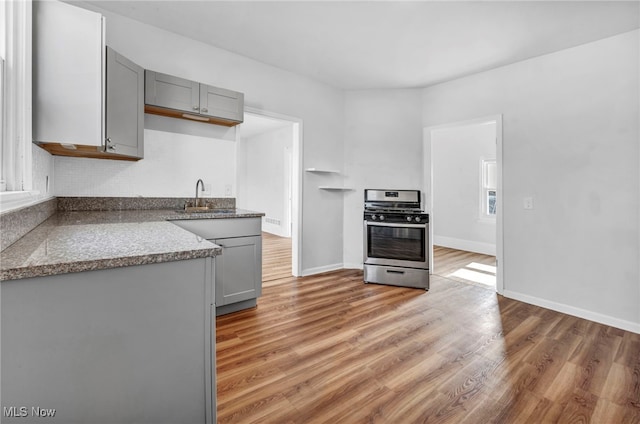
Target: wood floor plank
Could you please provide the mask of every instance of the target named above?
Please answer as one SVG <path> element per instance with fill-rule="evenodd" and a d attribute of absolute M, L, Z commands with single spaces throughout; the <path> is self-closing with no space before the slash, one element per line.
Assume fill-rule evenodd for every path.
<path fill-rule="evenodd" d="M 408 423 L 524 423 L 640 423 L 640 334 L 635 334 L 498 296 L 491 288 L 438 274 L 432 275 L 430 291 L 363 283 L 360 270 L 342 270 L 298 279 L 282 271 L 291 257 L 281 253 L 291 247 L 274 237 L 277 253 L 270 254 L 271 270 L 256 308 L 217 317 L 218 423 Z M 490 264 L 491 259 L 464 253 L 442 251 L 449 263 L 447 272 L 470 263 Z"/>
<path fill-rule="evenodd" d="M 291 264 L 291 253 L 292 243 L 291 238 L 282 237 L 263 231 L 262 236 L 263 249 L 262 266 L 263 282 L 268 282 L 279 279 L 291 277 L 292 273 Z"/>

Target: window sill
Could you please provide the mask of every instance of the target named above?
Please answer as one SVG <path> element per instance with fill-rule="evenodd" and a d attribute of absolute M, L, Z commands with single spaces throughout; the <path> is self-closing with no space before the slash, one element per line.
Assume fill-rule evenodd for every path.
<path fill-rule="evenodd" d="M 36 202 L 42 200 L 39 196 L 40 192 L 36 190 L 30 191 L 10 191 L 0 192 L 0 212 L 4 212 L 22 207 L 27 206 Z"/>
<path fill-rule="evenodd" d="M 488 217 L 479 217 L 477 220 L 478 223 L 485 224 L 496 224 L 496 218 L 494 217 L 490 217 L 486 216 Z"/>

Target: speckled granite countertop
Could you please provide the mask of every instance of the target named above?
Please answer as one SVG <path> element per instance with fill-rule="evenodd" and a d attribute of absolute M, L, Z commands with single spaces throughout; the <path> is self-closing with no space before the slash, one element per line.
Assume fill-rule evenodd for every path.
<path fill-rule="evenodd" d="M 263 213 L 235 209 L 215 212 L 186 213 L 172 210 L 135 210 L 58 212 L 0 253 L 0 280 L 11 280 L 67 273 L 207 257 L 218 255 L 223 251 L 220 247 L 189 232 L 171 223 L 174 219 L 217 219 L 261 217 Z"/>

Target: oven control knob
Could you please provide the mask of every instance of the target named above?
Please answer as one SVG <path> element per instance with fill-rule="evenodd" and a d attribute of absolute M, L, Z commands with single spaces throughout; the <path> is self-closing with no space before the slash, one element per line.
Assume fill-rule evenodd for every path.
<path fill-rule="evenodd" d="M 410 222 L 412 221 L 412 217 L 411 216 L 407 216 L 406 219 L 409 223 Z"/>
<path fill-rule="evenodd" d="M 416 216 L 415 219 L 415 221 L 419 223 L 419 221 L 420 223 L 422 219 L 418 216 Z"/>
<path fill-rule="evenodd" d="M 384 215 L 380 215 L 379 218 L 380 221 L 382 221 L 386 218 L 385 217 Z"/>
<path fill-rule="evenodd" d="M 371 215 L 371 219 L 374 220 L 378 219 L 376 218 L 378 217 L 374 214 L 375 215 Z"/>

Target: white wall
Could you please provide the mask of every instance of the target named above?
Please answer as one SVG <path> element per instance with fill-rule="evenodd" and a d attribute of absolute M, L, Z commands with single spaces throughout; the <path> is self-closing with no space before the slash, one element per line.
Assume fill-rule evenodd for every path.
<path fill-rule="evenodd" d="M 291 153 L 293 137 L 293 124 L 286 127 L 249 137 L 240 139 L 237 148 L 238 189 L 237 204 L 239 208 L 262 211 L 266 214 L 263 218 L 263 231 L 285 237 L 290 237 L 290 232 L 288 202 L 291 166 L 287 159 Z M 279 224 L 274 223 L 269 220 L 277 220 Z"/>
<path fill-rule="evenodd" d="M 202 197 L 225 197 L 225 185 L 235 186 L 235 172 L 236 150 L 235 142 L 189 135 L 145 129 L 145 158 L 137 162 L 55 156 L 55 177 L 56 195 L 61 196 L 136 197 L 195 197 L 195 182 L 201 178 L 206 185 L 211 185 L 211 192 L 204 193 Z"/>
<path fill-rule="evenodd" d="M 54 157 L 45 150 L 34 144 L 32 144 L 32 178 L 33 190 L 38 191 L 38 195 L 33 200 L 36 202 L 53 197 L 55 192 L 55 174 Z"/>
<path fill-rule="evenodd" d="M 314 166 L 306 164 L 319 160 L 339 167 L 342 162 L 343 113 L 343 92 L 304 77 L 147 25 L 102 10 L 107 19 L 107 44 L 142 67 L 245 93 L 245 104 L 255 110 L 271 112 L 298 118 L 303 122 L 303 154 L 302 167 Z M 317 189 L 306 190 L 307 175 L 303 175 L 302 218 L 302 250 L 301 267 L 304 274 L 342 266 L 342 243 L 343 203 L 341 195 L 326 199 Z M 193 164 L 186 159 L 176 160 L 165 170 L 179 178 L 183 175 L 188 175 L 180 185 L 195 186 L 195 181 L 190 174 Z M 75 175 L 78 180 L 83 180 L 92 168 L 80 162 L 68 160 L 61 166 L 56 166 L 56 172 L 62 168 Z M 91 191 L 95 182 L 91 181 L 81 186 L 76 185 L 72 193 L 57 185 L 55 189 L 68 195 L 78 195 Z M 121 172 L 123 165 L 105 161 L 113 172 Z M 139 166 L 149 159 L 145 158 L 139 162 Z M 115 188 L 117 196 L 124 193 Z M 317 222 L 324 222 L 325 226 L 318 226 Z M 335 230 L 325 231 L 326 226 Z"/>
<path fill-rule="evenodd" d="M 425 127 L 503 113 L 504 295 L 635 331 L 640 333 L 639 212 L 639 30 L 627 33 L 424 89 L 423 94 L 423 123 Z M 534 210 L 523 210 L 523 197 L 534 196 Z"/>
<path fill-rule="evenodd" d="M 482 207 L 481 194 L 481 160 L 496 159 L 496 122 L 475 124 L 435 129 L 431 131 L 431 155 L 433 182 L 433 204 L 430 222 L 433 238 L 433 244 L 447 247 L 492 255 L 496 255 L 496 219 L 481 216 Z"/>
<path fill-rule="evenodd" d="M 344 193 L 344 259 L 345 267 L 354 268 L 362 268 L 363 256 L 363 214 L 364 188 L 395 189 L 422 189 L 422 137 L 421 112 L 421 89 L 407 89 L 405 90 L 375 90 L 347 91 L 345 95 L 344 185 L 354 190 Z"/>

